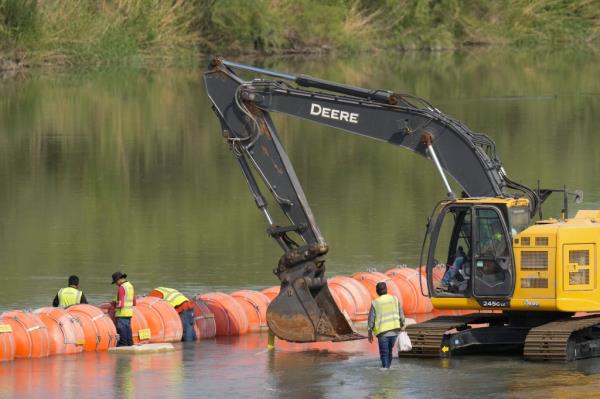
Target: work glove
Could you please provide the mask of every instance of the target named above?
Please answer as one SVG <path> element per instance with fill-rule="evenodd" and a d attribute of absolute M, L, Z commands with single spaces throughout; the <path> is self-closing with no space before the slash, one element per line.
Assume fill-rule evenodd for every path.
<path fill-rule="evenodd" d="M 368 339 L 369 343 L 372 343 L 373 341 L 373 336 L 372 331 L 368 331 Z"/>

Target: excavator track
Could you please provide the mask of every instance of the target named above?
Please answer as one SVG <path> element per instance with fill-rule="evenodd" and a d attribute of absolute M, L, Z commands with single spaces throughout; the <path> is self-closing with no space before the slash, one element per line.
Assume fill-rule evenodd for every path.
<path fill-rule="evenodd" d="M 468 324 L 487 323 L 501 316 L 496 314 L 486 314 L 474 313 L 474 314 L 459 316 L 442 316 L 420 323 L 407 326 L 406 330 L 411 340 L 413 349 L 409 352 L 400 352 L 398 356 L 405 357 L 442 357 L 446 355 L 442 349 L 442 343 L 448 331 L 454 329 L 462 329 Z"/>
<path fill-rule="evenodd" d="M 575 317 L 552 322 L 531 329 L 526 338 L 524 349 L 524 357 L 529 360 L 566 362 L 579 359 L 600 356 L 600 316 L 596 315 L 591 316 Z"/>

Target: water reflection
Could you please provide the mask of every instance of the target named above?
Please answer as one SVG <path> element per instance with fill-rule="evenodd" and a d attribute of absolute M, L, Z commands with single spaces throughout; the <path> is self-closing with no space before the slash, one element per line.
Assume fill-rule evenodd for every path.
<path fill-rule="evenodd" d="M 130 399 L 136 397 L 135 388 L 133 382 L 132 361 L 132 357 L 126 358 L 121 356 L 116 358 L 116 363 L 114 369 L 114 375 L 113 379 L 114 383 L 114 392 L 120 394 L 120 396 L 126 399 Z"/>
<path fill-rule="evenodd" d="M 364 340 L 342 343 L 312 344 L 288 344 L 278 341 L 274 351 L 266 351 L 267 334 L 251 334 L 240 337 L 222 338 L 176 346 L 176 352 L 140 355 L 89 353 L 29 360 L 21 359 L 0 365 L 0 398 L 42 397 L 47 398 L 165 398 L 228 397 L 251 398 L 304 398 L 308 397 L 341 398 L 453 398 L 476 397 L 488 398 L 595 397 L 600 389 L 598 360 L 587 360 L 564 364 L 525 362 L 514 356 L 469 356 L 446 359 L 395 359 L 389 371 L 381 371 L 376 346 Z"/>

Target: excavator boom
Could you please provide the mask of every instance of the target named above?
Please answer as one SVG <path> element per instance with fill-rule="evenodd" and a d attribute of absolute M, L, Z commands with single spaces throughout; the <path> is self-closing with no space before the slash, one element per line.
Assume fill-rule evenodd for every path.
<path fill-rule="evenodd" d="M 487 136 L 471 132 L 466 126 L 446 115 L 425 101 L 416 97 L 382 90 L 368 90 L 318 79 L 303 75 L 297 76 L 239 64 L 214 58 L 204 76 L 207 92 L 221 125 L 223 135 L 240 166 L 258 207 L 266 218 L 269 235 L 274 238 L 284 252 L 274 272 L 281 281 L 281 291 L 268 308 L 267 319 L 270 329 L 281 339 L 297 342 L 361 339 L 335 304 L 327 286 L 325 275 L 324 256 L 328 249 L 296 175 L 278 136 L 269 112 L 278 112 L 406 148 L 432 160 L 440 173 L 450 198 L 455 196 L 445 177 L 446 172 L 457 181 L 467 197 L 503 197 L 507 188 L 522 191 L 531 198 L 533 213 L 537 205 L 537 193 L 508 179 L 495 153 L 495 144 Z M 284 225 L 277 225 L 256 178 L 262 181 L 287 219 Z M 269 76 L 276 79 L 242 80 L 233 69 Z"/>

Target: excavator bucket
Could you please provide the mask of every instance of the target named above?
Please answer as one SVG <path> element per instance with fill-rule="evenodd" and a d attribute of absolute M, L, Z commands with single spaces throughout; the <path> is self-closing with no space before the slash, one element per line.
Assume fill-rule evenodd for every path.
<path fill-rule="evenodd" d="M 270 305 L 267 311 L 267 320 L 269 327 L 278 338 L 293 342 L 343 341 L 366 338 L 355 332 L 349 321 L 339 309 L 333 299 L 326 284 L 316 293 L 310 292 L 304 279 L 300 278 L 292 284 L 283 284 L 279 294 Z"/>
<path fill-rule="evenodd" d="M 342 341 L 366 338 L 355 332 L 350 322 L 339 309 L 332 297 L 324 277 L 324 260 L 319 257 L 315 257 L 314 248 L 303 248 L 297 251 L 288 253 L 283 256 L 276 271 L 282 282 L 279 295 L 272 301 L 267 311 L 267 323 L 272 332 L 280 339 L 293 342 Z"/>

